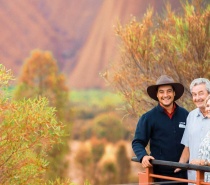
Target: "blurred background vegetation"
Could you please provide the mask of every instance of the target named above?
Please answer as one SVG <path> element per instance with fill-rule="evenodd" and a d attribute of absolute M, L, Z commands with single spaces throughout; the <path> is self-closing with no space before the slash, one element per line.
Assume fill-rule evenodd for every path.
<path fill-rule="evenodd" d="M 11 71 L 1 65 L 0 72 L 1 96 L 0 116 L 1 122 L 0 129 L 1 135 L 0 152 L 5 155 L 0 155 L 0 171 L 0 184 L 86 184 L 99 185 L 131 183 L 138 181 L 137 171 L 142 170 L 140 165 L 131 163 L 130 159 L 133 155 L 130 143 L 133 136 L 133 132 L 139 116 L 157 103 L 147 98 L 146 86 L 154 83 L 159 75 L 163 73 L 168 74 L 185 85 L 185 94 L 178 103 L 191 110 L 193 106 L 190 99 L 189 84 L 194 78 L 201 77 L 210 78 L 210 6 L 207 1 L 193 0 L 182 4 L 182 10 L 176 14 L 172 9 L 170 4 L 166 4 L 163 14 L 157 15 L 151 6 L 140 20 L 132 16 L 130 22 L 124 25 L 120 21 L 113 27 L 119 42 L 119 50 L 120 56 L 117 60 L 113 60 L 109 66 L 103 71 L 97 71 L 107 88 L 75 89 L 67 85 L 67 78 L 61 71 L 57 60 L 52 52 L 48 50 L 34 49 L 25 58 L 18 77 L 14 77 Z M 78 80 L 84 81 L 85 77 Z"/>

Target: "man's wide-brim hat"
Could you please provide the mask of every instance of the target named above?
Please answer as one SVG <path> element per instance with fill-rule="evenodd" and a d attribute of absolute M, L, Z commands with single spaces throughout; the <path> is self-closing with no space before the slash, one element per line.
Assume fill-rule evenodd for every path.
<path fill-rule="evenodd" d="M 183 94 L 184 92 L 184 86 L 182 84 L 174 82 L 173 78 L 170 78 L 172 77 L 166 75 L 162 75 L 156 82 L 156 85 L 152 85 L 147 88 L 147 92 L 150 97 L 155 100 L 158 101 L 157 95 L 157 91 L 159 86 L 167 85 L 171 85 L 172 86 L 174 91 L 175 91 L 175 94 L 174 101 L 178 100 Z"/>

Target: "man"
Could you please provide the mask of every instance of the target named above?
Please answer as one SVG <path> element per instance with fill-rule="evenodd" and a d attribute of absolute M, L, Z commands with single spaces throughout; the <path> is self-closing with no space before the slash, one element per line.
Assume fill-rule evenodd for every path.
<path fill-rule="evenodd" d="M 158 105 L 146 113 L 142 115 L 138 122 L 136 129 L 134 138 L 132 142 L 132 147 L 136 156 L 141 163 L 143 167 L 147 168 L 152 166 L 150 162 L 151 159 L 171 161 L 178 162 L 184 147 L 185 146 L 180 144 L 181 140 L 186 124 L 185 124 L 188 114 L 187 110 L 177 105 L 175 102 L 177 100 L 183 95 L 184 91 L 183 85 L 179 83 L 175 83 L 173 79 L 167 75 L 163 75 L 157 80 L 156 85 L 149 86 L 147 89 L 147 92 L 150 97 L 155 100 L 158 101 Z M 164 175 L 181 178 L 187 178 L 187 174 L 186 171 L 181 171 L 177 173 L 174 173 L 174 169 L 169 167 L 161 166 L 154 165 L 153 172 L 156 174 Z M 147 153 L 145 148 L 150 140 L 150 154 Z M 155 179 L 156 182 L 167 181 L 162 179 Z M 185 183 L 176 183 L 179 184 L 187 184 Z"/>
<path fill-rule="evenodd" d="M 201 142 L 200 146 L 199 147 L 199 158 L 197 159 L 191 160 L 191 164 L 201 165 L 210 166 L 210 130 L 209 130 L 204 138 Z M 205 102 L 205 109 L 206 117 L 209 118 L 209 125 L 210 123 L 210 94 L 209 94 L 206 99 Z M 206 172 L 205 175 L 205 182 L 210 182 L 210 172 Z"/>
<path fill-rule="evenodd" d="M 197 108 L 190 112 L 187 118 L 187 124 L 181 143 L 185 145 L 185 147 L 182 154 L 179 162 L 184 163 L 191 162 L 192 159 L 197 159 L 198 157 L 199 150 L 199 146 L 201 142 L 207 133 L 210 128 L 209 120 L 207 119 L 205 111 L 205 100 L 210 92 L 210 82 L 208 79 L 202 78 L 197 78 L 191 82 L 190 89 L 190 91 L 192 95 L 192 99 L 194 103 Z M 196 176 L 196 172 L 192 170 L 188 170 L 188 179 L 195 180 Z M 181 171 L 180 170 L 180 169 L 176 169 L 175 172 Z"/>

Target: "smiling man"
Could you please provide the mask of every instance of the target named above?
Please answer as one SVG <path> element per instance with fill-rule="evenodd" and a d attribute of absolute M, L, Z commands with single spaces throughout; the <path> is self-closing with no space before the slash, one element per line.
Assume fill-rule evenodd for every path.
<path fill-rule="evenodd" d="M 190 112 L 187 118 L 187 124 L 181 143 L 185 145 L 185 147 L 182 154 L 179 162 L 184 163 L 191 162 L 192 159 L 194 159 L 198 158 L 199 150 L 199 146 L 206 134 L 210 129 L 210 123 L 208 118 L 207 120 L 205 109 L 205 100 L 210 93 L 210 82 L 208 79 L 204 78 L 197 78 L 191 82 L 190 88 L 191 96 L 192 94 L 192 99 L 197 108 Z M 196 172 L 192 170 L 188 170 L 188 178 L 192 180 L 195 180 L 196 176 Z M 175 172 L 181 171 L 180 170 L 180 169 L 176 169 Z"/>
<path fill-rule="evenodd" d="M 149 111 L 142 115 L 138 122 L 136 129 L 134 138 L 132 142 L 132 147 L 134 152 L 138 159 L 142 164 L 144 168 L 150 167 L 153 165 L 148 161 L 151 159 L 163 160 L 168 161 L 178 162 L 181 155 L 184 147 L 181 143 L 182 136 L 184 132 L 186 119 L 188 115 L 188 111 L 185 109 L 177 105 L 175 102 L 177 100 L 183 95 L 184 91 L 183 85 L 179 83 L 175 83 L 173 79 L 166 75 L 162 75 L 157 81 L 155 85 L 150 86 L 147 88 L 147 92 L 150 97 L 158 102 L 158 105 Z M 187 171 L 181 171 L 175 174 L 173 168 L 162 166 L 154 166 L 153 169 L 154 173 L 157 174 L 175 177 L 182 178 L 187 178 Z M 147 153 L 145 148 L 150 140 L 150 153 Z M 159 179 L 155 179 L 156 182 L 162 182 L 167 180 Z M 187 184 L 185 183 L 176 183 L 179 184 Z M 163 183 L 166 184 L 166 182 Z"/>

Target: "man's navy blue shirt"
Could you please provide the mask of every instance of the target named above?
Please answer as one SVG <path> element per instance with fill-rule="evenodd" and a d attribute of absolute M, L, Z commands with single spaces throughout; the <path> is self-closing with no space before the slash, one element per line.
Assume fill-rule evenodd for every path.
<path fill-rule="evenodd" d="M 186 125 L 186 119 L 188 115 L 188 111 L 181 107 L 176 104 L 175 112 L 171 119 L 169 117 L 164 111 L 164 110 L 158 103 L 158 105 L 146 113 L 142 115 L 138 122 L 136 129 L 134 138 L 132 142 L 132 147 L 135 154 L 139 161 L 141 162 L 143 157 L 146 155 L 152 155 L 155 159 L 169 161 L 178 162 L 182 153 L 184 147 L 181 143 L 182 136 Z M 160 173 L 173 173 L 174 169 L 170 169 L 170 168 L 162 166 L 154 166 L 154 172 L 156 173 L 161 172 Z M 150 154 L 147 154 L 145 148 L 150 140 Z"/>

